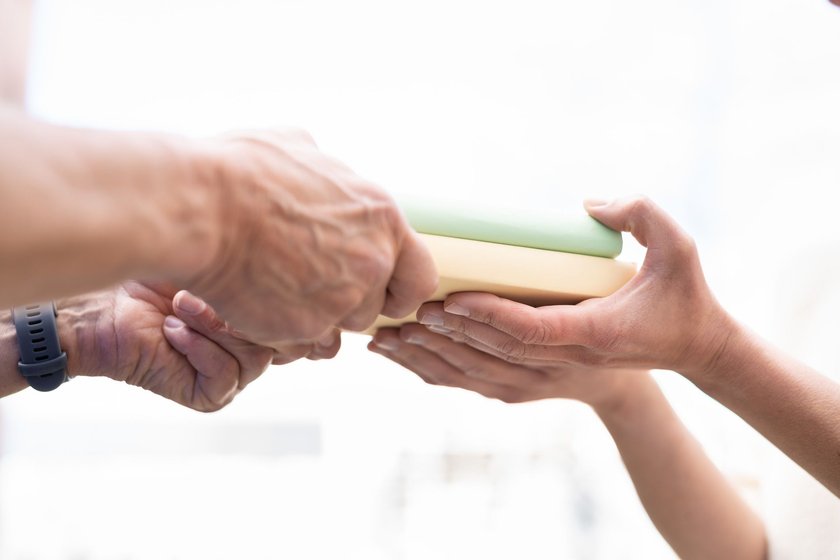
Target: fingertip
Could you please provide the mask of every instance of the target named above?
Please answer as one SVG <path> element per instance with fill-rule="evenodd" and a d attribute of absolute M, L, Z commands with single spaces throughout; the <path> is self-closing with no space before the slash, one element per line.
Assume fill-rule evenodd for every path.
<path fill-rule="evenodd" d="M 609 205 L 611 202 L 603 199 L 595 198 L 590 198 L 583 201 L 584 208 L 589 212 L 596 211 L 605 207 Z"/>
<path fill-rule="evenodd" d="M 476 308 L 479 308 L 498 303 L 504 299 L 494 294 L 479 292 L 462 292 L 453 294 L 447 297 L 441 305 L 443 310 L 448 314 L 468 317 L 475 312 Z"/>
<path fill-rule="evenodd" d="M 390 357 L 391 351 L 387 349 L 381 345 L 372 340 L 368 343 L 367 348 L 370 352 L 386 357 Z"/>
<path fill-rule="evenodd" d="M 443 307 L 446 312 L 450 314 L 455 315 L 466 317 L 470 317 L 470 309 L 464 303 L 460 303 L 456 300 L 450 300 L 443 303 Z"/>
<path fill-rule="evenodd" d="M 175 296 L 173 300 L 176 308 L 184 313 L 191 315 L 197 315 L 204 311 L 207 305 L 204 301 L 192 294 L 186 290 L 180 290 Z"/>
<path fill-rule="evenodd" d="M 372 346 L 381 352 L 382 351 L 395 351 L 399 349 L 400 343 L 400 339 L 399 330 L 391 328 L 378 330 L 369 343 L 369 347 Z"/>
<path fill-rule="evenodd" d="M 166 339 L 173 348 L 179 352 L 186 355 L 191 352 L 195 344 L 197 334 L 185 323 L 179 318 L 170 315 L 165 318 L 163 325 L 163 333 Z"/>
<path fill-rule="evenodd" d="M 204 301 L 186 290 L 182 290 L 176 294 L 173 300 L 174 314 L 191 328 L 196 330 L 213 339 L 217 334 L 228 334 L 233 335 L 226 322 L 216 314 L 214 309 Z"/>
<path fill-rule="evenodd" d="M 398 335 L 400 341 L 410 344 L 423 344 L 427 340 L 429 332 L 427 326 L 415 323 L 410 323 L 402 326 L 399 331 Z"/>
<path fill-rule="evenodd" d="M 415 317 L 418 322 L 421 322 L 421 318 L 429 314 L 433 314 L 441 315 L 444 311 L 444 306 L 445 302 L 439 301 L 423 303 L 417 310 L 415 314 Z M 445 300 L 450 302 L 451 295 Z"/>
<path fill-rule="evenodd" d="M 177 317 L 172 315 L 167 315 L 164 321 L 164 329 L 175 330 L 184 328 L 187 326 L 182 320 Z"/>

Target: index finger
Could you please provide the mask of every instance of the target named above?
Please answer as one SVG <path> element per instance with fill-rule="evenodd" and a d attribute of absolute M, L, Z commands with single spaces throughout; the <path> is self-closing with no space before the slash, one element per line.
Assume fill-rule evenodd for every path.
<path fill-rule="evenodd" d="M 591 340 L 592 326 L 585 311 L 581 308 L 573 305 L 563 305 L 540 307 L 533 307 L 487 293 L 469 292 L 462 292 L 447 297 L 442 307 L 446 314 L 467 318 L 473 321 L 484 324 L 504 333 L 527 345 L 584 345 Z M 427 316 L 420 316 L 424 309 L 417 314 L 420 321 L 428 324 L 429 320 Z"/>

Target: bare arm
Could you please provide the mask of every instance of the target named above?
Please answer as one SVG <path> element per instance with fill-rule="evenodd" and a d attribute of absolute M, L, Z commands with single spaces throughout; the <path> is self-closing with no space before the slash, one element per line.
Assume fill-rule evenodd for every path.
<path fill-rule="evenodd" d="M 646 374 L 630 382 L 635 386 L 617 407 L 594 407 L 611 434 L 642 502 L 652 521 L 680 558 L 687 559 L 725 558 L 764 559 L 767 553 L 766 537 L 763 524 L 709 459 L 699 444 L 680 421 L 654 382 Z"/>
<path fill-rule="evenodd" d="M 435 334 L 417 325 L 405 325 L 399 331 L 388 329 L 377 332 L 369 348 L 412 370 L 429 383 L 463 388 L 508 402 L 520 402 L 549 398 L 573 398 L 591 405 L 612 435 L 646 511 L 660 532 L 681 558 L 718 558 L 763 559 L 766 554 L 764 525 L 706 456 L 701 447 L 680 421 L 649 374 L 643 371 L 611 370 L 544 362 L 540 366 L 512 364 L 492 354 L 491 350 L 465 339 L 457 332 Z"/>
<path fill-rule="evenodd" d="M 0 297 L 0 307 L 68 295 L 103 287 L 129 277 L 186 281 L 194 271 L 206 268 L 220 241 L 216 227 L 219 212 L 218 191 L 210 188 L 208 177 L 201 177 L 199 152 L 186 141 L 161 135 L 80 130 L 55 126 L 33 120 L 21 112 L 7 107 L 0 109 Z"/>
<path fill-rule="evenodd" d="M 732 324 L 726 344 L 711 368 L 702 374 L 690 371 L 685 374 L 708 394 L 738 414 L 836 495 L 840 497 L 840 385 L 783 352 L 749 330 L 729 319 Z"/>

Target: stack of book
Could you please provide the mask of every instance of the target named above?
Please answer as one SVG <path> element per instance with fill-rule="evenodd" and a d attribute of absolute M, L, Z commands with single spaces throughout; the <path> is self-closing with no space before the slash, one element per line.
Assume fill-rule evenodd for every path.
<path fill-rule="evenodd" d="M 430 301 L 442 300 L 451 293 L 470 291 L 487 292 L 533 306 L 577 303 L 589 298 L 607 296 L 622 287 L 637 272 L 634 264 L 616 260 L 622 249 L 622 235 L 606 227 L 583 212 L 573 215 L 565 215 L 555 212 L 491 208 L 469 205 L 446 204 L 400 199 L 400 204 L 410 223 L 430 249 L 439 275 L 439 286 Z M 414 313 L 400 319 L 380 317 L 368 332 L 374 332 L 378 328 L 416 321 Z"/>

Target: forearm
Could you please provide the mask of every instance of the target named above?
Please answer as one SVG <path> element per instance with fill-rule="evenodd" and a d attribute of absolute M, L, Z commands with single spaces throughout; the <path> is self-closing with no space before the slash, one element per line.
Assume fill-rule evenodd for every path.
<path fill-rule="evenodd" d="M 698 443 L 679 420 L 656 384 L 648 375 L 637 375 L 627 387 L 628 397 L 616 406 L 595 408 L 598 414 L 613 437 L 638 494 L 649 516 L 659 531 L 681 558 L 719 558 L 760 559 L 766 556 L 765 532 L 762 523 L 707 457 Z"/>
<path fill-rule="evenodd" d="M 811 368 L 791 358 L 742 326 L 732 321 L 731 333 L 724 348 L 710 370 L 702 374 L 686 375 L 704 391 L 740 416 L 836 495 L 840 497 L 840 385 L 823 376 Z"/>
<path fill-rule="evenodd" d="M 221 208 L 218 189 L 213 189 L 214 171 L 206 152 L 189 141 L 156 134 L 90 131 L 54 126 L 32 120 L 18 110 L 0 107 L 0 286 L 0 307 L 88 291 L 130 277 L 180 281 L 189 279 L 211 259 L 219 241 L 218 225 Z"/>

